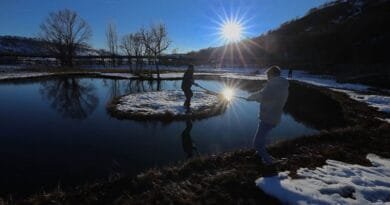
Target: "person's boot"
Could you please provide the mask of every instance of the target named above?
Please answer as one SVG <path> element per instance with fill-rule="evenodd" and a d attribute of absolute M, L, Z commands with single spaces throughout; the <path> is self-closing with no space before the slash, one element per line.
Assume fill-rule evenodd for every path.
<path fill-rule="evenodd" d="M 186 113 L 191 113 L 191 108 L 189 107 L 185 107 L 186 109 Z"/>
<path fill-rule="evenodd" d="M 278 172 L 276 168 L 272 163 L 271 165 L 267 165 L 263 167 L 262 172 L 262 176 L 265 177 L 269 177 L 278 175 Z"/>
<path fill-rule="evenodd" d="M 187 100 L 184 104 L 185 110 L 186 108 L 186 113 L 192 112 L 191 111 L 190 105 Z"/>

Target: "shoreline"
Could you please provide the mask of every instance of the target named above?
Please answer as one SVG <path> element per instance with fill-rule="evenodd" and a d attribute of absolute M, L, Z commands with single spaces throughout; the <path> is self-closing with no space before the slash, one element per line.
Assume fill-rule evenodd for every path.
<path fill-rule="evenodd" d="M 255 186 L 255 181 L 258 177 L 267 176 L 268 170 L 261 163 L 255 155 L 253 150 L 240 150 L 208 156 L 204 156 L 162 167 L 151 169 L 134 177 L 125 177 L 111 182 L 99 183 L 86 187 L 79 187 L 70 193 L 59 190 L 52 192 L 35 195 L 27 199 L 15 202 L 18 204 L 71 204 L 75 203 L 86 204 L 131 204 L 180 203 L 189 204 L 206 203 L 217 204 L 229 201 L 233 204 L 241 203 L 258 204 L 256 203 L 279 204 L 278 200 L 266 194 Z M 368 153 L 373 153 L 383 157 L 390 157 L 390 153 L 387 149 L 390 145 L 390 139 L 387 135 L 390 131 L 390 126 L 384 124 L 372 131 L 362 128 L 348 128 L 327 132 L 323 132 L 317 135 L 300 138 L 275 144 L 269 147 L 271 154 L 278 158 L 288 158 L 287 162 L 276 166 L 276 171 L 290 171 L 292 178 L 296 177 L 296 170 L 302 167 L 313 168 L 324 165 L 327 159 L 337 160 L 349 163 L 371 166 L 370 162 L 365 158 Z"/>
<path fill-rule="evenodd" d="M 196 158 L 149 170 L 134 177 L 124 177 L 111 182 L 97 182 L 92 185 L 83 185 L 67 191 L 57 190 L 45 193 L 38 193 L 27 198 L 2 199 L 11 204 L 65 204 L 80 203 L 103 204 L 119 204 L 123 203 L 140 204 L 144 202 L 151 203 L 202 203 L 210 200 L 216 203 L 223 202 L 229 199 L 234 203 L 250 203 L 255 204 L 261 202 L 269 204 L 278 202 L 275 198 L 268 196 L 255 186 L 254 180 L 267 172 L 255 156 L 253 150 L 238 150 L 230 152 Z M 331 102 L 317 105 L 317 108 L 303 105 L 309 111 L 314 112 L 322 106 L 336 106 L 338 111 L 332 115 L 299 120 L 316 123 L 321 132 L 315 135 L 302 137 L 277 143 L 269 147 L 271 154 L 278 158 L 288 158 L 287 164 L 278 165 L 277 170 L 281 171 L 290 170 L 292 177 L 297 169 L 303 167 L 313 168 L 324 165 L 326 158 L 365 165 L 369 164 L 365 157 L 367 153 L 373 153 L 383 157 L 390 157 L 390 152 L 386 150 L 390 145 L 390 140 L 388 136 L 390 132 L 390 125 L 376 118 L 385 116 L 385 115 L 364 103 L 351 99 L 347 94 L 334 91 L 330 89 L 295 81 L 290 84 L 293 89 L 300 88 L 293 95 L 295 100 L 291 101 L 285 110 L 289 112 L 298 112 L 291 109 L 300 104 L 301 97 L 316 93 L 313 99 L 327 97 L 338 103 Z M 232 81 L 240 81 L 243 89 L 252 90 L 254 83 L 258 86 L 259 80 L 239 79 L 230 79 L 212 75 L 199 77 Z M 306 97 L 309 103 L 315 103 Z M 79 75 L 66 73 L 62 75 Z M 80 77 L 92 75 L 85 74 Z M 329 120 L 336 117 L 333 122 Z"/>

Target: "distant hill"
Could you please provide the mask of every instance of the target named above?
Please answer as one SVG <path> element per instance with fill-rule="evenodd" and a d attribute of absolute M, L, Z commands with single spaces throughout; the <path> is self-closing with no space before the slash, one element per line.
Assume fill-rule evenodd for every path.
<path fill-rule="evenodd" d="M 17 55 L 15 54 L 24 55 L 44 55 L 48 54 L 47 50 L 44 47 L 44 46 L 43 42 L 38 40 L 39 39 L 23 37 L 15 36 L 0 36 L 0 54 L 4 55 L 7 54 L 12 54 Z"/>
<path fill-rule="evenodd" d="M 0 55 L 50 55 L 50 53 L 45 47 L 45 46 L 44 42 L 38 39 L 18 36 L 0 36 Z M 104 54 L 104 51 L 100 51 L 90 48 L 85 48 L 79 51 L 78 50 L 78 55 L 99 55 L 99 53 L 103 52 Z"/>
<path fill-rule="evenodd" d="M 224 56 L 223 64 L 256 64 L 264 66 L 274 64 L 291 67 L 297 67 L 301 69 L 309 69 L 313 70 L 318 69 L 326 70 L 332 68 L 340 70 L 357 69 L 356 65 L 360 65 L 359 69 L 371 69 L 388 70 L 388 66 L 383 68 L 383 65 L 390 65 L 390 0 L 339 0 L 328 3 L 316 8 L 311 9 L 306 15 L 300 18 L 292 20 L 283 24 L 279 28 L 270 31 L 265 34 L 249 40 L 244 40 L 236 45 L 232 44 L 225 46 L 214 48 L 203 49 L 199 51 L 188 53 L 187 56 L 193 58 L 196 63 L 219 63 L 221 57 Z"/>

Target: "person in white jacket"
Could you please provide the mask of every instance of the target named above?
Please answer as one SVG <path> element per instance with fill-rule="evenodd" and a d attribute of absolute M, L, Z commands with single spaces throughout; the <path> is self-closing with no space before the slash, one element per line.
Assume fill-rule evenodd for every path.
<path fill-rule="evenodd" d="M 248 97 L 248 100 L 253 101 L 258 101 L 260 104 L 260 110 L 259 119 L 260 119 L 256 134 L 253 140 L 253 146 L 259 156 L 265 164 L 269 165 L 273 163 L 272 157 L 268 153 L 266 149 L 266 139 L 267 135 L 274 127 L 280 123 L 281 117 L 283 112 L 283 108 L 287 100 L 288 96 L 288 92 L 289 84 L 288 80 L 280 76 L 281 72 L 280 68 L 277 66 L 271 66 L 266 72 L 268 80 L 263 89 L 255 93 Z"/>

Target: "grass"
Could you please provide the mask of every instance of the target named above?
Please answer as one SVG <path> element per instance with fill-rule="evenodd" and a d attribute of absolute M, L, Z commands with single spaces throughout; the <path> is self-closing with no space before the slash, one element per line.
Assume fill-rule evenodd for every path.
<path fill-rule="evenodd" d="M 69 193 L 55 192 L 35 196 L 20 202 L 18 204 L 113 204 L 232 204 L 279 204 L 276 199 L 267 195 L 255 186 L 254 179 L 263 176 L 267 173 L 267 168 L 262 165 L 252 150 L 239 150 L 212 156 L 195 158 L 188 161 L 157 169 L 152 169 L 135 177 L 126 177 L 113 182 L 98 184 Z M 287 157 L 289 162 L 276 166 L 277 171 L 290 170 L 293 174 L 299 167 L 307 167 L 312 168 L 323 165 L 326 159 L 333 159 L 351 163 L 370 165 L 365 158 L 367 153 L 374 153 L 384 157 L 390 157 L 390 153 L 388 149 L 390 145 L 390 138 L 388 134 L 390 130 L 390 125 L 383 124 L 374 130 L 370 130 L 359 128 L 352 128 L 336 130 L 329 132 L 324 132 L 315 136 L 310 136 L 280 143 L 270 147 L 270 151 L 275 157 Z"/>

